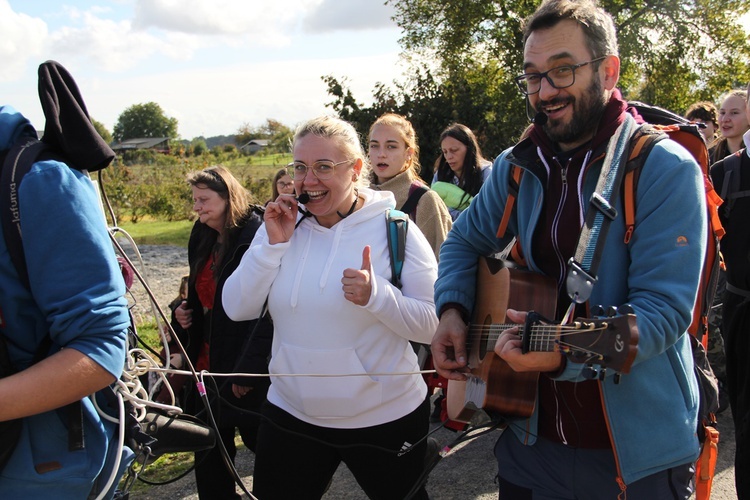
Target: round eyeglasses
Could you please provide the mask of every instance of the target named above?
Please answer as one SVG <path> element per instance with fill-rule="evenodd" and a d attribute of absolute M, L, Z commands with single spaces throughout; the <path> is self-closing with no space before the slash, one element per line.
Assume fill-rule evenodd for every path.
<path fill-rule="evenodd" d="M 295 180 L 303 180 L 306 176 L 309 168 L 311 169 L 316 178 L 320 180 L 325 180 L 329 179 L 335 174 L 335 166 L 354 161 L 347 159 L 339 162 L 335 162 L 327 160 L 318 161 L 309 166 L 302 162 L 295 162 L 289 163 L 286 167 L 287 174 Z"/>

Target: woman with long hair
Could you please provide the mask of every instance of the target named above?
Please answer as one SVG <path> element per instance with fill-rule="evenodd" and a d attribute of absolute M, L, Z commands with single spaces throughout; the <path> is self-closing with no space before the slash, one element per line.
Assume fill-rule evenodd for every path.
<path fill-rule="evenodd" d="M 491 163 L 483 157 L 476 137 L 472 131 L 463 124 L 455 123 L 446 128 L 440 135 L 441 156 L 436 160 L 432 189 L 436 190 L 448 207 L 453 220 L 466 208 L 477 193 L 491 172 Z"/>
<path fill-rule="evenodd" d="M 198 216 L 190 236 L 188 247 L 189 274 L 187 299 L 174 310 L 174 318 L 187 333 L 187 338 L 181 339 L 196 370 L 206 370 L 216 373 L 267 373 L 267 362 L 273 331 L 270 320 L 264 318 L 247 321 L 234 321 L 227 316 L 220 300 L 225 281 L 237 266 L 263 221 L 261 208 L 251 203 L 251 195 L 225 167 L 216 166 L 188 174 L 187 180 L 193 192 L 194 210 Z M 255 450 L 259 419 L 256 414 L 265 398 L 269 382 L 267 378 L 236 377 L 211 379 L 206 384 L 219 436 L 233 461 L 236 453 L 234 439 L 237 428 L 246 447 Z M 224 462 L 219 445 L 211 449 L 195 453 L 195 474 L 199 498 L 240 498 L 235 491 L 235 482 Z M 200 401 L 192 401 L 193 409 L 198 415 L 204 410 Z"/>
<path fill-rule="evenodd" d="M 392 192 L 396 200 L 396 207 L 400 210 L 406 212 L 424 234 L 434 251 L 436 258 L 439 258 L 439 249 L 452 225 L 452 219 L 445 204 L 437 193 L 431 190 L 420 178 L 419 148 L 414 127 L 404 116 L 391 113 L 386 113 L 378 118 L 371 127 L 369 133 L 369 157 L 372 171 L 369 176 L 370 186 L 373 190 Z"/>

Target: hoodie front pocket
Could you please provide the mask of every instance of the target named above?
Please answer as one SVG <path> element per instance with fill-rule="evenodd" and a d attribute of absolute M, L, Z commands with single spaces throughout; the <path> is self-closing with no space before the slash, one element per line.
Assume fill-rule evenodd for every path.
<path fill-rule="evenodd" d="M 351 418 L 380 405 L 382 401 L 382 387 L 380 383 L 369 376 L 353 348 L 325 350 L 309 349 L 283 344 L 272 359 L 272 372 L 278 374 L 302 374 L 302 376 L 286 377 L 282 376 L 273 378 L 273 384 L 279 395 L 297 410 L 311 417 L 320 418 Z"/>

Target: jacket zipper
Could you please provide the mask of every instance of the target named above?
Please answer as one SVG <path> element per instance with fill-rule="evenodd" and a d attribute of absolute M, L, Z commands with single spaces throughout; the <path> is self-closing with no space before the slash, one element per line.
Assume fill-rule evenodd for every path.
<path fill-rule="evenodd" d="M 560 283 L 563 281 L 564 275 L 566 269 L 559 246 L 557 235 L 559 221 L 562 215 L 562 211 L 568 196 L 568 191 L 567 172 L 571 160 L 568 160 L 564 166 L 555 158 L 555 161 L 560 168 L 561 179 L 562 183 L 560 200 L 557 207 L 553 224 L 551 238 L 555 255 L 557 259 L 561 275 L 558 277 L 557 282 Z"/>
<path fill-rule="evenodd" d="M 627 497 L 627 486 L 622 477 L 621 467 L 616 449 L 614 437 L 613 436 L 609 418 L 606 410 L 603 389 L 603 382 L 598 380 L 598 385 L 602 410 L 610 441 L 613 455 L 616 467 L 617 475 L 615 479 L 620 489 L 620 492 L 617 497 L 618 500 L 625 500 Z"/>

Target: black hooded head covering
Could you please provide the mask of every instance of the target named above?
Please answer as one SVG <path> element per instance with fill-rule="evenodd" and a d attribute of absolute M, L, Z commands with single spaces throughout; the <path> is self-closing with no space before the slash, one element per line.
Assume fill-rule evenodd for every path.
<path fill-rule="evenodd" d="M 39 66 L 39 95 L 46 122 L 42 141 L 61 154 L 72 167 L 93 172 L 107 167 L 115 157 L 115 153 L 101 137 L 92 124 L 84 102 L 77 85 L 70 73 L 61 65 L 54 61 L 47 61 Z"/>

